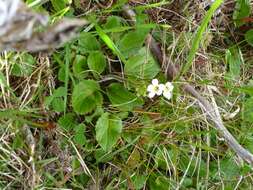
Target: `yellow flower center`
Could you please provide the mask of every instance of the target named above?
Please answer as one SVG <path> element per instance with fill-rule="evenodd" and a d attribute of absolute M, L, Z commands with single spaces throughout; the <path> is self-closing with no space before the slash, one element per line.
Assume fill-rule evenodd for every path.
<path fill-rule="evenodd" d="M 155 92 L 159 91 L 159 86 L 155 86 L 154 89 Z"/>

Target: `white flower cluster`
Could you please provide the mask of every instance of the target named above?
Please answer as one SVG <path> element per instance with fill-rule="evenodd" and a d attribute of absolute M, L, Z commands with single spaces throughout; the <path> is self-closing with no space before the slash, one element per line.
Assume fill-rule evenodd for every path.
<path fill-rule="evenodd" d="M 167 99 L 171 99 L 172 95 L 172 92 L 174 87 L 172 83 L 170 82 L 165 83 L 167 84 L 159 84 L 159 81 L 157 79 L 153 79 L 152 82 L 152 84 L 148 85 L 147 89 L 148 93 L 148 97 L 151 98 L 152 98 L 157 95 L 159 96 L 162 95 Z"/>

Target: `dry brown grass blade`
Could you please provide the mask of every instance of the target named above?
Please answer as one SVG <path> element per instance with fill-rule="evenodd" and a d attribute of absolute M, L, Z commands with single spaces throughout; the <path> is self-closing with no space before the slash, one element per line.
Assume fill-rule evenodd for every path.
<path fill-rule="evenodd" d="M 199 94 L 200 93 L 195 90 L 195 88 L 186 82 L 181 86 L 183 90 L 191 95 L 198 100 L 200 107 L 205 113 L 210 121 L 213 122 L 215 127 L 223 138 L 224 138 L 228 146 L 237 153 L 237 155 L 241 157 L 243 160 L 252 165 L 253 165 L 253 156 L 250 152 L 240 145 L 236 139 L 234 137 L 228 130 L 224 125 L 221 117 L 216 105 L 212 105 L 208 100 Z M 158 61 L 161 66 L 165 63 L 168 63 L 168 68 L 166 72 L 165 73 L 166 77 L 171 80 L 177 75 L 178 70 L 174 64 L 168 62 L 169 59 L 165 56 L 164 55 L 159 45 L 152 36 L 150 33 L 147 38 L 147 46 L 150 48 L 151 52 Z M 130 6 L 125 6 L 123 10 L 125 15 L 134 22 L 135 20 L 135 15 L 133 11 L 128 7 Z M 181 77 L 180 80 L 182 81 L 186 81 L 185 79 Z"/>

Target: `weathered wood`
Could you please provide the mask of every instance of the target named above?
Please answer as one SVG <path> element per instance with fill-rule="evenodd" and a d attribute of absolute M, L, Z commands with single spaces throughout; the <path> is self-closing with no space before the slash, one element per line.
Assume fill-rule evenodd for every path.
<path fill-rule="evenodd" d="M 5 51 L 20 51 L 37 52 L 49 50 L 59 47 L 64 43 L 70 40 L 77 35 L 77 29 L 89 23 L 85 20 L 77 19 L 64 19 L 48 27 L 49 16 L 45 15 L 34 12 L 30 9 L 22 2 L 20 0 L 16 0 L 8 1 L 0 0 L 0 52 Z M 42 28 L 42 32 L 37 32 L 38 27 Z"/>

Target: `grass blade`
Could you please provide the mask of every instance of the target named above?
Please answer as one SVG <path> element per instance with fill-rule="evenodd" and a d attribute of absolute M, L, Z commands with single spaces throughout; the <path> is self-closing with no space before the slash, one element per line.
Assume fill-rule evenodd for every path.
<path fill-rule="evenodd" d="M 123 63 L 126 63 L 126 59 L 125 58 L 117 47 L 107 34 L 106 34 L 100 26 L 96 25 L 95 27 L 97 32 L 99 36 L 104 42 L 113 52 L 116 55 L 120 58 Z"/>
<path fill-rule="evenodd" d="M 177 78 L 182 75 L 183 75 L 188 71 L 192 64 L 195 57 L 195 55 L 199 47 L 203 34 L 205 31 L 212 17 L 212 16 L 219 7 L 223 2 L 223 0 L 216 0 L 212 5 L 210 9 L 209 9 L 202 22 L 198 29 L 196 34 L 193 40 L 191 49 L 189 54 L 187 58 L 187 62 L 183 68 L 181 72 Z"/>
<path fill-rule="evenodd" d="M 67 106 L 67 102 L 68 88 L 69 76 L 69 72 L 70 56 L 70 49 L 69 44 L 67 44 L 65 50 L 66 50 L 65 61 L 65 81 L 64 79 L 65 87 L 64 103 L 64 115 L 66 112 Z"/>

